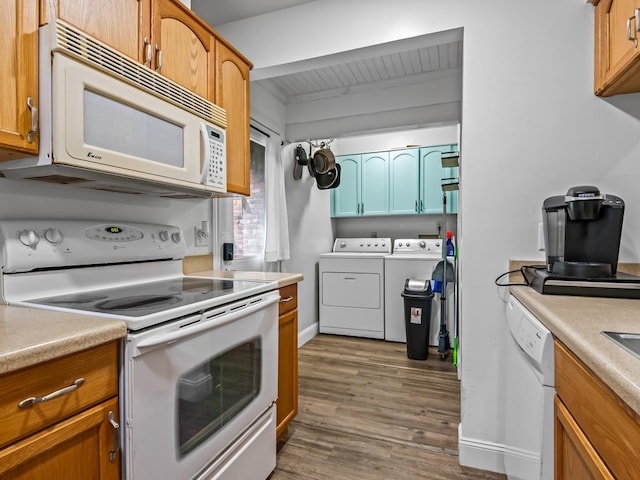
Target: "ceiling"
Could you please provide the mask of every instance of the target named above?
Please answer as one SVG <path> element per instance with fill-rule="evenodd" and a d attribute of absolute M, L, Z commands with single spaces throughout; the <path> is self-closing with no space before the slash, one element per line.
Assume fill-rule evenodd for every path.
<path fill-rule="evenodd" d="M 191 8 L 212 27 L 256 16 L 261 15 L 311 2 L 312 0 L 191 0 Z"/>
<path fill-rule="evenodd" d="M 398 86 L 415 84 L 438 72 L 445 71 L 461 76 L 462 54 L 462 31 L 459 29 L 421 36 L 303 61 L 279 67 L 254 69 L 251 74 L 252 84 L 257 84 L 264 88 L 286 105 L 311 99 L 338 97 L 360 89 L 373 90 L 391 85 Z M 212 27 L 304 4 L 312 0 L 191 0 L 191 8 Z"/>

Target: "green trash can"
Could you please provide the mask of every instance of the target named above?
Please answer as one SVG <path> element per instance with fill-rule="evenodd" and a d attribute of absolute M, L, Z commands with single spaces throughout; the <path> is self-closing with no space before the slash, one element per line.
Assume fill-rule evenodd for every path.
<path fill-rule="evenodd" d="M 405 288 L 401 294 L 404 300 L 405 323 L 406 337 L 407 355 L 409 359 L 422 360 L 426 360 L 428 356 L 428 343 L 431 315 L 432 302 L 434 295 L 431 286 L 431 280 L 413 279 L 406 279 L 405 284 Z"/>

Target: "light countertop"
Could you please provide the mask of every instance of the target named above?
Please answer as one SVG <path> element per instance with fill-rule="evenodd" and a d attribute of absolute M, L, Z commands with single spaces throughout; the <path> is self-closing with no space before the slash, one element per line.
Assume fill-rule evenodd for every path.
<path fill-rule="evenodd" d="M 275 272 L 262 272 L 240 271 L 207 270 L 208 271 L 193 272 L 188 274 L 191 276 L 200 276 L 207 277 L 226 278 L 238 280 L 249 280 L 262 281 L 277 282 L 278 288 L 281 288 L 299 282 L 303 280 L 303 275 L 299 273 Z"/>
<path fill-rule="evenodd" d="M 86 349 L 126 336 L 127 331 L 126 324 L 122 321 L 78 314 L 66 313 L 14 306 L 0 305 L 0 374 L 2 374 Z"/>
<path fill-rule="evenodd" d="M 543 295 L 528 286 L 511 286 L 509 291 L 526 307 L 563 343 L 606 384 L 638 414 L 640 414 L 640 359 L 625 350 L 603 335 L 601 331 L 610 331 L 628 333 L 640 333 L 640 300 L 573 296 Z"/>

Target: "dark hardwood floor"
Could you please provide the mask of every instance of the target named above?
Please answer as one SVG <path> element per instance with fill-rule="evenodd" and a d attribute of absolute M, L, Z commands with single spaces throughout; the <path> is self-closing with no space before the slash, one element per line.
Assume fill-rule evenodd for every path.
<path fill-rule="evenodd" d="M 506 479 L 503 475 L 462 467 L 458 464 L 457 429 L 460 419 L 460 389 L 456 371 L 449 358 L 443 361 L 434 349 L 425 362 L 407 359 L 405 345 L 377 340 L 329 335 L 318 335 L 299 350 L 299 412 L 279 446 L 277 466 L 269 480 L 423 480 Z"/>

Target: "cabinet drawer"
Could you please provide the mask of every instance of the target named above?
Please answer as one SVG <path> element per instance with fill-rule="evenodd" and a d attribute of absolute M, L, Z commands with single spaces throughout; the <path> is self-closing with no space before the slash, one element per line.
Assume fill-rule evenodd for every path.
<path fill-rule="evenodd" d="M 297 283 L 283 287 L 279 289 L 280 298 L 279 307 L 279 315 L 295 310 L 297 307 Z"/>
<path fill-rule="evenodd" d="M 0 376 L 0 447 L 55 423 L 117 394 L 118 390 L 118 373 L 117 342 L 112 342 L 107 344 Z M 75 389 L 49 400 L 21 408 L 19 403 L 31 397 L 42 397 L 70 386 L 80 378 L 85 379 L 83 383 Z"/>
<path fill-rule="evenodd" d="M 640 451 L 637 447 L 640 443 L 640 417 L 633 411 L 562 344 L 556 341 L 555 346 L 555 372 L 556 392 L 590 442 L 616 478 L 622 480 L 637 480 L 640 476 Z"/>

